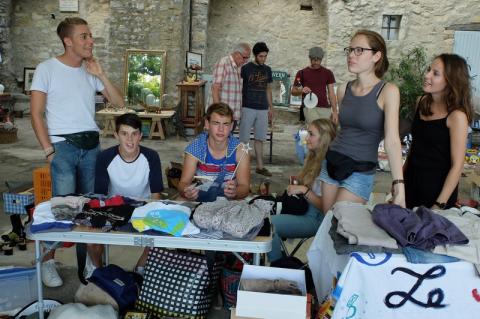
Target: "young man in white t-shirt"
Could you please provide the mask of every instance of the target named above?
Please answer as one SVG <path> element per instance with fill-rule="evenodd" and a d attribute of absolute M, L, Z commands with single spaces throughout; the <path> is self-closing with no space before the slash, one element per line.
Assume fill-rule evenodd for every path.
<path fill-rule="evenodd" d="M 119 141 L 119 145 L 107 149 L 99 153 L 96 163 L 95 174 L 95 185 L 94 192 L 97 194 L 102 194 L 110 196 L 119 195 L 137 199 L 160 199 L 163 188 L 162 172 L 160 158 L 157 152 L 149 148 L 140 145 L 142 134 L 141 129 L 142 123 L 140 118 L 136 114 L 130 113 L 119 116 L 116 120 L 115 138 Z M 89 245 L 89 254 L 94 267 L 100 267 L 102 263 L 101 257 L 103 250 L 103 245 Z M 147 247 L 137 263 L 137 268 L 143 267 L 147 258 L 148 248 Z"/>
<path fill-rule="evenodd" d="M 101 92 L 112 104 L 124 107 L 124 102 L 121 93 L 110 81 L 97 60 L 93 57 L 93 48 L 94 42 L 90 30 L 86 21 L 80 18 L 65 18 L 57 27 L 57 33 L 65 49 L 64 54 L 41 63 L 37 66 L 33 79 L 31 89 L 31 109 L 32 125 L 41 146 L 45 153 L 46 159 L 50 165 L 53 196 L 65 195 L 73 193 L 82 194 L 92 192 L 96 157 L 99 150 L 99 143 L 98 128 L 95 122 L 95 98 L 96 92 Z M 42 280 L 45 285 L 51 287 L 61 286 L 63 283 L 56 270 L 53 258 L 54 249 L 45 256 L 42 268 Z"/>

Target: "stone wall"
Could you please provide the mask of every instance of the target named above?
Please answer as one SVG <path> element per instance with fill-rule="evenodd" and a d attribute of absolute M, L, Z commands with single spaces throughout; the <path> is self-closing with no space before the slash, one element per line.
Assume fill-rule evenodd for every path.
<path fill-rule="evenodd" d="M 306 11 L 300 10 L 300 4 L 306 1 L 279 0 L 275 1 L 265 0 L 253 0 L 233 1 L 211 0 L 210 4 L 207 47 L 206 71 L 210 73 L 217 60 L 230 53 L 237 42 L 246 42 L 252 45 L 258 41 L 265 41 L 270 50 L 267 63 L 274 70 L 283 70 L 292 74 L 292 80 L 297 70 L 302 68 L 309 64 L 308 55 L 308 48 L 315 46 L 327 47 L 328 23 L 325 1 L 321 0 L 311 0 L 313 11 Z M 328 51 L 324 59 L 324 64 L 329 65 L 330 55 Z"/>
<path fill-rule="evenodd" d="M 177 91 L 175 84 L 183 77 L 185 53 L 189 48 L 190 32 L 190 8 L 192 8 L 191 50 L 203 54 L 205 73 L 211 73 L 215 61 L 229 53 L 236 43 L 243 41 L 253 44 L 258 41 L 265 41 L 271 50 L 267 63 L 275 70 L 285 70 L 292 74 L 309 63 L 307 53 L 309 48 L 317 45 L 327 49 L 323 63 L 334 71 L 338 83 L 351 77 L 347 70 L 343 51 L 355 30 L 365 28 L 381 32 L 382 14 L 403 15 L 399 40 L 387 42 L 391 63 L 398 60 L 401 54 L 416 46 L 424 46 L 427 50 L 429 57 L 439 53 L 452 51 L 454 31 L 444 29 L 454 24 L 480 22 L 480 7 L 477 0 L 458 0 L 453 2 L 432 0 L 391 1 L 369 0 L 244 0 L 240 1 L 202 0 L 79 0 L 79 12 L 74 14 L 58 12 L 58 0 L 0 0 L 0 49 L 4 60 L 0 67 L 0 81 L 13 91 L 22 91 L 14 79 L 23 80 L 23 67 L 33 67 L 45 59 L 61 54 L 64 50 L 56 34 L 56 26 L 66 16 L 76 15 L 85 18 L 89 23 L 95 39 L 95 53 L 113 82 L 123 89 L 124 65 L 124 53 L 127 48 L 167 50 L 166 87 L 165 92 L 176 99 Z M 313 11 L 300 11 L 300 4 L 312 3 Z"/>
<path fill-rule="evenodd" d="M 4 85 L 5 89 L 5 92 L 11 92 L 16 86 L 15 76 L 12 71 L 11 64 L 13 57 L 11 37 L 11 17 L 12 5 L 11 0 L 0 0 L 0 53 L 2 61 L 0 63 L 0 84 Z"/>
<path fill-rule="evenodd" d="M 112 77 L 123 85 L 124 55 L 125 49 L 131 48 L 153 50 L 165 50 L 167 54 L 167 59 L 165 79 L 165 88 L 164 93 L 177 97 L 176 83 L 183 77 L 185 61 L 185 52 L 188 46 L 188 38 L 189 26 L 187 22 L 189 18 L 189 0 L 164 0 L 160 1 L 150 0 L 111 0 L 110 37 L 108 48 L 110 53 L 109 65 L 112 72 Z"/>
<path fill-rule="evenodd" d="M 191 51 L 202 54 L 203 62 L 205 64 L 205 56 L 207 45 L 208 20 L 209 6 L 209 0 L 191 0 L 193 4 L 192 9 L 192 42 Z"/>
<path fill-rule="evenodd" d="M 396 63 L 402 54 L 415 47 L 420 46 L 426 48 L 428 58 L 443 52 L 452 52 L 454 32 L 445 30 L 450 25 L 463 23 L 476 22 L 480 21 L 480 7 L 477 0 L 438 1 L 433 0 L 392 1 L 370 0 L 328 0 L 329 33 L 328 42 L 329 62 L 336 75 L 338 82 L 344 81 L 352 77 L 347 70 L 345 57 L 343 53 L 343 48 L 349 45 L 350 39 L 357 29 L 369 29 L 381 33 L 382 19 L 383 15 L 402 15 L 399 39 L 387 41 L 388 55 L 391 63 Z"/>
<path fill-rule="evenodd" d="M 107 71 L 110 71 L 106 64 L 107 56 L 107 45 L 109 25 L 108 21 L 109 11 L 109 0 L 95 0 L 79 1 L 79 13 L 59 13 L 58 0 L 45 0 L 40 3 L 35 0 L 23 0 L 14 2 L 12 18 L 12 43 L 13 53 L 15 57 L 12 62 L 12 69 L 18 79 L 23 79 L 23 73 L 24 67 L 34 67 L 39 63 L 49 58 L 57 56 L 64 52 L 62 44 L 56 33 L 56 29 L 61 20 L 69 16 L 78 16 L 87 20 L 95 40 L 94 54 L 100 61 Z"/>
<path fill-rule="evenodd" d="M 188 39 L 189 27 L 188 23 L 190 0 L 85 0 L 79 1 L 79 13 L 59 13 L 58 0 L 23 0 L 14 2 L 11 33 L 12 54 L 15 58 L 10 61 L 10 67 L 17 78 L 23 79 L 23 67 L 33 67 L 44 60 L 63 53 L 63 47 L 56 34 L 56 27 L 61 20 L 68 16 L 80 16 L 88 21 L 95 40 L 94 54 L 98 59 L 114 84 L 123 90 L 124 80 L 124 57 L 125 49 L 131 48 L 153 50 L 167 50 L 167 61 L 165 84 L 165 93 L 175 97 L 177 93 L 176 84 L 183 76 L 185 53 L 188 47 Z M 8 1 L 0 0 L 0 4 Z"/>

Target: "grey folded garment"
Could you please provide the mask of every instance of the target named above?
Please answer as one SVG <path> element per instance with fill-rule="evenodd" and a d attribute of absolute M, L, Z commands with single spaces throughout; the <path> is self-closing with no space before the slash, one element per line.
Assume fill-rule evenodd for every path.
<path fill-rule="evenodd" d="M 347 239 L 338 233 L 337 234 L 338 220 L 332 215 L 331 226 L 329 232 L 329 234 L 334 244 L 334 248 L 337 254 L 349 254 L 353 252 L 376 253 L 388 253 L 401 254 L 403 251 L 399 248 L 395 249 L 387 248 L 379 246 L 373 246 L 354 244 L 349 244 Z"/>
<path fill-rule="evenodd" d="M 265 279 L 243 279 L 240 283 L 241 290 L 248 291 L 256 292 L 273 293 L 291 295 L 300 295 L 301 297 L 302 293 L 295 281 L 286 280 L 282 279 L 273 280 Z"/>
<path fill-rule="evenodd" d="M 396 240 L 390 236 L 387 232 L 378 226 L 373 222 L 371 212 L 363 205 L 345 202 L 337 202 L 333 208 L 333 213 L 338 221 L 338 225 L 337 232 L 348 239 L 348 244 L 358 244 L 372 246 L 381 246 L 386 248 L 397 249 L 398 247 Z"/>
<path fill-rule="evenodd" d="M 57 196 L 59 197 L 54 197 L 50 199 L 51 206 L 53 215 L 57 221 L 62 220 L 73 220 L 76 216 L 78 214 L 83 210 L 84 205 L 90 201 L 90 199 L 82 196 Z"/>
<path fill-rule="evenodd" d="M 236 238 L 240 238 L 244 239 L 254 229 L 263 224 L 264 218 L 268 217 L 273 204 L 273 202 L 259 199 L 251 204 L 244 200 L 238 201 L 230 201 L 223 199 L 217 199 L 216 201 L 204 203 L 197 207 L 193 215 L 193 219 L 196 225 L 202 229 L 215 230 L 219 230 Z"/>

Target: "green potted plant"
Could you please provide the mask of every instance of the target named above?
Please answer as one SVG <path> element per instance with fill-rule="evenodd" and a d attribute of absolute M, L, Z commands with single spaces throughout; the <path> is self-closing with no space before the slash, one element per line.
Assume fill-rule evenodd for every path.
<path fill-rule="evenodd" d="M 387 80 L 393 82 L 398 85 L 400 92 L 400 129 L 401 135 L 409 132 L 410 123 L 413 120 L 417 98 L 423 94 L 423 82 L 424 73 L 428 65 L 425 49 L 419 47 L 415 47 L 402 56 L 398 64 L 391 67 L 387 75 Z"/>

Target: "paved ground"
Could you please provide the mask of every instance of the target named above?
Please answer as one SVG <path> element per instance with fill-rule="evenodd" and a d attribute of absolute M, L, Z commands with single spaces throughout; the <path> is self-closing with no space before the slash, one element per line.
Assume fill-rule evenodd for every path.
<path fill-rule="evenodd" d="M 0 144 L 0 192 L 6 191 L 5 181 L 13 183 L 32 183 L 32 172 L 34 168 L 46 165 L 43 152 L 40 148 L 31 128 L 29 117 L 16 119 L 16 124 L 19 129 L 18 134 L 18 142 L 10 144 Z M 293 134 L 298 128 L 296 121 L 298 115 L 284 112 L 279 118 L 274 135 L 273 158 L 273 164 L 267 164 L 268 169 L 274 174 L 270 179 L 272 192 L 280 192 L 284 189 L 290 175 L 295 174 L 299 171 L 300 165 L 297 161 L 295 156 Z M 64 302 L 71 302 L 79 283 L 76 274 L 74 248 L 58 250 L 56 256 L 60 271 L 65 283 L 63 287 L 56 289 L 45 289 L 46 296 L 58 299 Z M 145 140 L 142 144 L 158 151 L 162 162 L 162 168 L 167 167 L 171 161 L 182 162 L 182 154 L 184 147 L 188 144 L 187 140 L 170 135 L 165 141 L 154 140 Z M 110 261 L 131 270 L 140 253 L 140 249 L 128 247 L 111 247 Z M 15 248 L 13 256 L 0 256 L 0 266 L 13 265 L 32 265 L 34 261 L 34 248 L 30 242 L 27 251 L 22 252 Z M 375 183 L 374 191 L 384 193 L 388 191 L 391 180 L 389 173 L 378 172 Z M 11 228 L 8 217 L 3 212 L 3 200 L 0 209 L 0 233 L 8 232 Z M 112 138 L 101 138 L 102 149 L 111 146 L 117 142 Z M 229 318 L 229 314 L 224 311 L 215 311 L 209 318 Z M 255 173 L 253 167 L 252 172 L 252 184 L 257 185 L 265 178 Z M 461 194 L 467 194 L 464 186 L 461 190 Z M 300 256 L 304 257 L 304 252 L 300 252 Z M 304 244 L 304 248 L 308 248 L 308 244 Z M 267 145 L 264 152 L 267 153 Z"/>

